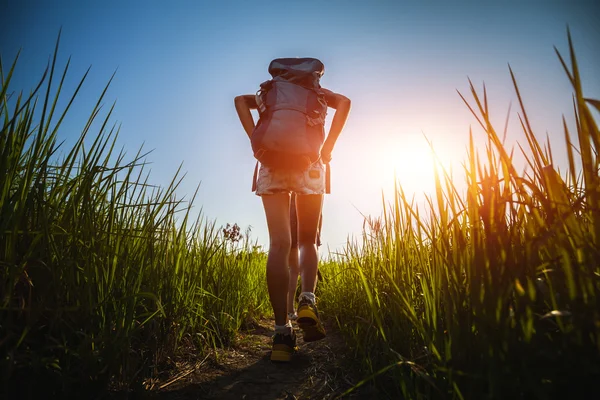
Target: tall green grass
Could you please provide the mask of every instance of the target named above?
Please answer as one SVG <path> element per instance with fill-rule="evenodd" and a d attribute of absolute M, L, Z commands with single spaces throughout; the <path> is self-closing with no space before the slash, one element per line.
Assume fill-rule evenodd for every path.
<path fill-rule="evenodd" d="M 521 150 L 529 166 L 528 173 L 518 173 L 514 160 L 491 123 L 486 90 L 479 94 L 471 84 L 473 100 L 466 103 L 489 138 L 484 152 L 476 151 L 472 134 L 464 167 L 467 195 L 460 194 L 452 178 L 442 168 L 436 171 L 436 193 L 425 208 L 416 207 L 400 188 L 380 219 L 367 219 L 363 242 L 348 244 L 344 256 L 323 265 L 319 294 L 323 314 L 334 316 L 369 379 L 378 379 L 383 396 L 419 399 L 577 398 L 579 393 L 591 393 L 600 375 L 600 225 L 599 130 L 589 107 L 600 108 L 600 101 L 585 99 L 570 36 L 570 67 L 556 51 L 574 90 L 575 130 L 563 125 L 569 169 L 562 175 L 557 172 L 549 143 L 540 143 L 530 126 L 515 77 L 511 74 L 521 107 L 520 119 L 525 141 Z M 192 219 L 192 202 L 176 197 L 182 177 L 178 171 L 167 188 L 153 186 L 145 169 L 145 156 L 141 150 L 131 158 L 115 148 L 119 128 L 110 125 L 112 107 L 103 112 L 105 88 L 75 144 L 66 150 L 58 143 L 61 123 L 84 83 L 87 72 L 62 111 L 57 108 L 70 63 L 56 76 L 58 45 L 54 57 L 39 85 L 30 95 L 14 95 L 9 88 L 17 59 L 6 72 L 0 62 L 2 129 L 0 133 L 0 359 L 2 394 L 26 396 L 39 389 L 48 397 L 79 389 L 134 388 L 148 387 L 160 372 L 170 367 L 174 356 L 183 350 L 203 353 L 210 347 L 228 345 L 245 321 L 270 310 L 264 276 L 265 254 L 234 226 L 221 230 L 203 216 Z"/>
<path fill-rule="evenodd" d="M 59 77 L 56 72 L 58 40 L 54 57 L 36 89 L 29 95 L 13 94 L 9 88 L 18 57 L 7 72 L 0 61 L 1 88 L 0 107 L 3 121 L 0 136 L 0 359 L 3 394 L 19 391 L 22 398 L 36 388 L 47 396 L 67 392 L 86 385 L 92 388 L 139 388 L 169 366 L 181 346 L 202 354 L 210 347 L 229 344 L 244 321 L 269 310 L 264 274 L 265 255 L 236 229 L 221 230 L 201 215 L 195 219 L 191 218 L 192 197 L 189 201 L 177 198 L 176 191 L 183 176 L 178 172 L 166 189 L 151 185 L 145 169 L 145 155 L 140 150 L 133 158 L 115 149 L 118 127 L 109 125 L 113 105 L 105 113 L 102 106 L 108 85 L 99 97 L 79 138 L 71 149 L 62 149 L 58 141 L 61 123 L 85 81 L 87 72 L 62 111 L 56 108 L 67 76 L 69 61 Z M 92 126 L 99 126 L 99 132 L 91 132 Z"/>
<path fill-rule="evenodd" d="M 584 98 L 576 59 L 569 33 L 570 65 L 556 52 L 574 89 L 573 103 L 576 125 L 573 132 L 564 124 L 565 147 L 569 163 L 568 173 L 560 176 L 554 163 L 550 143 L 540 143 L 531 128 L 515 77 L 510 70 L 520 107 L 519 118 L 526 143 L 520 148 L 527 162 L 527 173 L 518 173 L 512 152 L 507 150 L 491 122 L 486 90 L 479 94 L 471 83 L 471 103 L 461 96 L 487 135 L 487 145 L 484 152 L 476 150 L 472 133 L 463 172 L 468 187 L 466 195 L 460 195 L 453 179 L 442 168 L 436 168 L 436 194 L 429 199 L 426 207 L 416 207 L 399 186 L 392 202 L 380 219 L 367 219 L 363 242 L 348 243 L 344 256 L 324 265 L 320 304 L 326 313 L 334 316 L 370 379 L 378 379 L 383 394 L 393 398 L 428 399 L 508 399 L 591 398 L 591 393 L 600 393 L 596 387 L 600 374 L 600 192 L 599 164 L 600 134 L 589 105 L 599 108 L 600 102 Z M 582 167 L 576 170 L 576 158 Z"/>

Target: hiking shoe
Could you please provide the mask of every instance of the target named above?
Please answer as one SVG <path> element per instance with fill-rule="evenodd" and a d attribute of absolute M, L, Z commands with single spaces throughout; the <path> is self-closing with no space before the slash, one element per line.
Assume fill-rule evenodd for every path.
<path fill-rule="evenodd" d="M 308 299 L 303 297 L 298 304 L 298 317 L 296 321 L 299 327 L 303 332 L 303 338 L 305 342 L 311 342 L 323 339 L 326 335 L 325 330 L 320 320 L 316 305 Z"/>
<path fill-rule="evenodd" d="M 296 321 L 298 317 L 297 313 L 295 312 L 288 312 L 288 319 L 291 321 Z"/>
<path fill-rule="evenodd" d="M 290 362 L 293 353 L 297 351 L 296 340 L 296 334 L 292 329 L 290 334 L 276 333 L 273 337 L 273 344 L 271 356 L 271 361 L 276 362 Z"/>

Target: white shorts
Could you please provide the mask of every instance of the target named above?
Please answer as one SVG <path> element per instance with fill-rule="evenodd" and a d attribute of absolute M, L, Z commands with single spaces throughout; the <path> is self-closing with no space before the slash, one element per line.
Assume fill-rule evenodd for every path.
<path fill-rule="evenodd" d="M 326 185 L 325 166 L 321 161 L 317 161 L 304 171 L 277 170 L 271 169 L 262 165 L 260 167 L 256 184 L 256 195 L 260 196 L 281 193 L 295 193 L 299 195 L 325 194 Z"/>

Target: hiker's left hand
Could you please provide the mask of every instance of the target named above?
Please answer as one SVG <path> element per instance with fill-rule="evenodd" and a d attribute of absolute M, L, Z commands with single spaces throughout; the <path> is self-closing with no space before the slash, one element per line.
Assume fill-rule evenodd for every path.
<path fill-rule="evenodd" d="M 321 152 L 320 157 L 321 161 L 325 164 L 327 164 L 331 161 L 332 157 L 331 154 L 331 150 L 329 150 L 325 148 L 323 148 Z"/>

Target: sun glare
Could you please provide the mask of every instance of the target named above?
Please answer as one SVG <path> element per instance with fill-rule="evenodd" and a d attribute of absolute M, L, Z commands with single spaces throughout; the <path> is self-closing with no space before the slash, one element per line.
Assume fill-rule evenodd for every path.
<path fill-rule="evenodd" d="M 414 194 L 418 196 L 424 192 L 431 193 L 434 187 L 434 156 L 425 138 L 422 134 L 407 134 L 384 141 L 381 145 L 376 163 L 378 171 L 385 183 L 384 192 L 394 188 L 394 177 L 406 194 L 410 197 Z"/>

